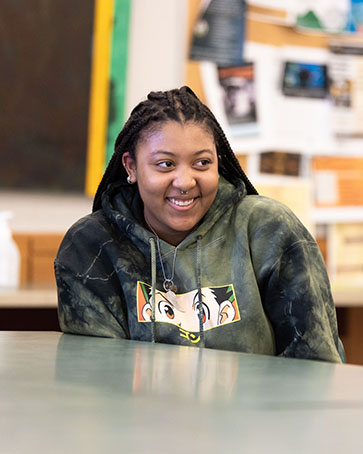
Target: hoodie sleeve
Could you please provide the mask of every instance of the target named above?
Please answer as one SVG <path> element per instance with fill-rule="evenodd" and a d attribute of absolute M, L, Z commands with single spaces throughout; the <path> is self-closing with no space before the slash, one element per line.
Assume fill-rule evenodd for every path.
<path fill-rule="evenodd" d="M 334 362 L 341 362 L 345 358 L 338 336 L 336 314 L 329 282 L 323 261 L 317 243 L 302 240 L 292 245 L 276 263 L 271 273 L 264 291 L 264 308 L 274 328 L 277 354 L 288 357 L 324 360 Z"/>
<path fill-rule="evenodd" d="M 58 317 L 61 330 L 66 333 L 79 334 L 93 336 L 117 338 L 129 338 L 127 322 L 120 297 L 110 294 L 106 297 L 101 295 L 89 284 L 73 274 L 70 270 L 56 262 L 55 265 L 55 272 L 58 294 Z"/>
<path fill-rule="evenodd" d="M 110 257 L 115 246 L 115 241 L 105 226 L 94 217 L 88 216 L 77 223 L 68 231 L 59 249 L 54 265 L 58 294 L 58 316 L 60 326 L 63 332 L 68 333 L 105 337 L 122 338 L 129 338 L 129 334 L 126 305 L 123 293 L 114 264 Z"/>
<path fill-rule="evenodd" d="M 330 285 L 324 262 L 318 246 L 310 234 L 292 212 L 284 205 L 270 201 L 267 207 L 264 203 L 264 223 L 259 223 L 254 236 L 255 252 L 254 257 L 262 302 L 265 311 L 272 325 L 275 334 L 276 354 L 281 356 L 337 362 L 345 361 L 344 350 L 338 335 L 336 312 L 331 292 Z"/>

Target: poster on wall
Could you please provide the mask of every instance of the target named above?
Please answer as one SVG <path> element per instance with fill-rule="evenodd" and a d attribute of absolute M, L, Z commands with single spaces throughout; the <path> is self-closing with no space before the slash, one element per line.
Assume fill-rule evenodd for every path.
<path fill-rule="evenodd" d="M 229 127 L 233 135 L 242 135 L 246 128 L 250 130 L 257 126 L 257 115 L 255 90 L 254 67 L 253 63 L 247 63 L 239 66 L 227 67 L 220 67 L 217 69 L 218 73 L 218 80 L 223 93 L 222 97 L 224 110 Z"/>
<path fill-rule="evenodd" d="M 246 63 L 236 66 L 220 67 L 212 62 L 201 62 L 200 67 L 203 85 L 208 105 L 211 109 L 225 131 L 229 139 L 250 136 L 254 136 L 259 133 L 259 125 L 256 103 L 254 63 Z"/>
<path fill-rule="evenodd" d="M 194 28 L 190 53 L 190 60 L 211 61 L 221 66 L 230 66 L 242 64 L 243 58 L 243 47 L 245 32 L 245 0 L 203 0 L 201 8 L 201 13 Z"/>
<path fill-rule="evenodd" d="M 342 137 L 363 138 L 363 43 L 356 40 L 346 40 L 344 41 L 332 41 L 330 47 L 329 71 L 330 81 L 330 95 L 332 103 L 332 111 L 333 131 L 337 137 Z"/>
<path fill-rule="evenodd" d="M 350 0 L 301 0 L 289 2 L 290 13 L 295 17 L 296 26 L 302 28 L 319 30 L 328 33 L 340 33 L 345 30 L 349 21 L 350 7 L 351 7 Z"/>

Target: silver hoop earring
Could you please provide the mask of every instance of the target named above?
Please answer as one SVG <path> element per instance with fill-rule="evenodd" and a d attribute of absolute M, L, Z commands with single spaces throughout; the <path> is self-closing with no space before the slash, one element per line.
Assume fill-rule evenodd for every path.
<path fill-rule="evenodd" d="M 131 176 L 129 175 L 128 174 L 127 179 L 128 184 L 133 184 L 132 179 L 131 181 Z"/>

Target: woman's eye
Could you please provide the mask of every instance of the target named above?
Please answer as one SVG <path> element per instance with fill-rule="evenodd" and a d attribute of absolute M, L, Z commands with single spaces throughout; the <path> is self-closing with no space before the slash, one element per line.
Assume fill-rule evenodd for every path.
<path fill-rule="evenodd" d="M 209 163 L 210 165 L 210 160 L 208 159 L 203 159 L 199 161 L 198 160 L 197 165 L 203 167 L 208 165 Z"/>
<path fill-rule="evenodd" d="M 160 162 L 156 165 L 158 165 L 158 167 L 167 168 L 169 168 L 173 166 L 173 163 L 170 161 L 162 161 L 164 162 Z"/>
<path fill-rule="evenodd" d="M 174 310 L 170 304 L 164 301 L 160 301 L 158 305 L 159 310 L 160 314 L 164 315 L 169 319 L 174 319 L 175 315 Z"/>

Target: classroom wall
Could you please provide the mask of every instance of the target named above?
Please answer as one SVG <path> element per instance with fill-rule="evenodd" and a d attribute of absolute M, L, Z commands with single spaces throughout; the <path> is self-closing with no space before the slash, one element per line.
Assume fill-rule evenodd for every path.
<path fill-rule="evenodd" d="M 185 69 L 187 48 L 186 44 L 188 0 L 133 0 L 131 10 L 130 36 L 127 87 L 126 111 L 128 115 L 133 107 L 145 97 L 147 93 L 153 90 L 165 90 L 181 86 L 185 79 Z"/>

